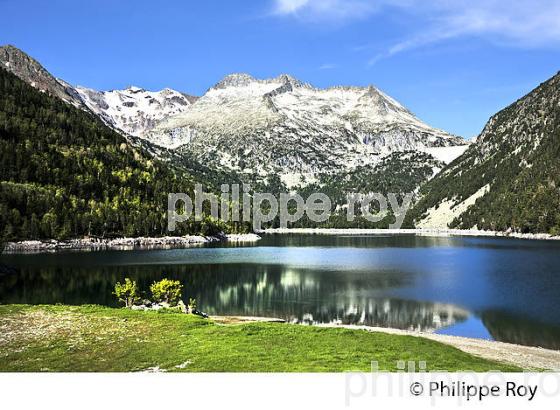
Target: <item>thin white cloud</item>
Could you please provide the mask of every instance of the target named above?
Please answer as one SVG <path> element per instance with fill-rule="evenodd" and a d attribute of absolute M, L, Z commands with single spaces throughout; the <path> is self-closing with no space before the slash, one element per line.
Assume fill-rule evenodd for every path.
<path fill-rule="evenodd" d="M 454 38 L 466 33 L 457 28 L 452 27 L 446 28 L 438 27 L 434 27 L 422 33 L 416 34 L 406 39 L 396 43 L 369 59 L 368 65 L 373 65 L 382 60 L 403 52 L 436 43 L 449 39 Z"/>
<path fill-rule="evenodd" d="M 297 12 L 300 9 L 306 6 L 309 2 L 309 0 L 277 0 L 276 3 L 275 12 L 279 14 L 288 14 Z"/>
<path fill-rule="evenodd" d="M 274 14 L 284 16 L 291 16 L 308 21 L 321 22 L 325 20 L 346 24 L 355 19 L 369 17 L 384 13 L 395 13 L 415 18 L 423 30 L 404 34 L 402 40 L 391 45 L 370 59 L 369 64 L 374 64 L 378 61 L 406 51 L 455 38 L 467 36 L 479 36 L 497 44 L 519 47 L 560 47 L 560 0 L 554 0 L 407 0 L 274 0 Z"/>
<path fill-rule="evenodd" d="M 301 20 L 322 22 L 326 20 L 333 22 L 344 23 L 346 21 L 368 16 L 378 9 L 379 2 L 368 0 L 275 0 L 273 10 L 273 14 L 286 16 L 287 15 L 300 18 Z"/>
<path fill-rule="evenodd" d="M 336 65 L 331 63 L 326 63 L 319 66 L 319 70 L 328 70 L 336 68 Z"/>

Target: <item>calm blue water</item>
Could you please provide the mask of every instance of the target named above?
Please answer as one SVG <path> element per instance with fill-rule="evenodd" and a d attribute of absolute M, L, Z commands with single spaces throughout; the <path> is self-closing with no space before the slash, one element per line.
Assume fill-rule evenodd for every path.
<path fill-rule="evenodd" d="M 196 297 L 200 309 L 212 314 L 233 314 L 281 317 L 296 322 L 337 322 L 413 329 L 505 341 L 560 349 L 560 243 L 552 242 L 489 238 L 438 238 L 407 236 L 346 236 L 266 235 L 259 243 L 245 246 L 217 246 L 186 249 L 80 252 L 27 255 L 1 255 L 0 263 L 16 268 L 17 273 L 0 275 L 0 303 L 92 303 L 116 305 L 111 292 L 115 282 L 127 277 L 135 278 L 147 290 L 150 283 L 163 277 L 180 279 L 185 285 L 184 299 Z"/>

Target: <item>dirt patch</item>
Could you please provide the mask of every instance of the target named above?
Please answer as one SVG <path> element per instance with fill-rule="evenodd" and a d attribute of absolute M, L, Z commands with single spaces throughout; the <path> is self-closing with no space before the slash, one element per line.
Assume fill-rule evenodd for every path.
<path fill-rule="evenodd" d="M 133 325 L 125 319 L 118 319 L 107 317 L 101 317 L 74 312 L 51 312 L 47 310 L 30 310 L 17 313 L 0 316 L 0 348 L 6 352 L 8 349 L 19 350 L 32 343 L 40 341 L 47 343 L 54 340 L 64 340 L 70 349 L 86 344 L 86 340 L 94 339 L 99 341 L 106 340 L 123 340 Z"/>
<path fill-rule="evenodd" d="M 285 319 L 262 317 L 240 316 L 211 316 L 210 319 L 212 319 L 215 323 L 227 325 L 232 324 L 239 324 L 253 322 L 258 322 L 281 323 L 285 323 Z"/>

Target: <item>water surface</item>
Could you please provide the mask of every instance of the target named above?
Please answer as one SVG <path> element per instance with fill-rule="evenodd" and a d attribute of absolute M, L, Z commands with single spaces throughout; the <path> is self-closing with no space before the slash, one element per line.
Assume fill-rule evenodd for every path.
<path fill-rule="evenodd" d="M 294 322 L 316 323 L 335 322 L 411 329 L 497 340 L 560 349 L 560 243 L 512 239 L 455 237 L 448 238 L 422 237 L 407 235 L 365 236 L 265 235 L 259 243 L 240 246 L 216 245 L 183 249 L 49 253 L 28 255 L 1 255 L 0 263 L 16 268 L 16 273 L 0 275 L 0 303 L 57 303 L 74 304 L 93 303 L 113 306 L 117 304 L 111 293 L 115 282 L 127 277 L 137 280 L 143 289 L 148 289 L 149 284 L 164 277 L 180 279 L 185 285 L 184 299 L 196 298 L 200 309 L 212 314 L 225 314 L 281 317 Z"/>

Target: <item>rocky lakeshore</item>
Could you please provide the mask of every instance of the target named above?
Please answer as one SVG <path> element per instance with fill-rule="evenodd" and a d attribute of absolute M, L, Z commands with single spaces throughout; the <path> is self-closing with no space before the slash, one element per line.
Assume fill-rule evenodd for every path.
<path fill-rule="evenodd" d="M 37 240 L 14 242 L 9 242 L 5 244 L 4 253 L 48 252 L 66 250 L 88 251 L 103 250 L 155 249 L 184 248 L 215 242 L 233 242 L 237 243 L 246 242 L 255 242 L 260 240 L 260 236 L 251 233 L 249 234 L 231 234 L 215 236 L 201 236 L 197 235 L 176 237 L 169 236 L 161 237 L 113 238 L 115 239 L 89 238 L 74 239 L 65 241 L 49 240 Z"/>
<path fill-rule="evenodd" d="M 471 230 L 426 228 L 422 229 L 378 229 L 330 228 L 274 228 L 258 231 L 259 234 L 302 234 L 325 235 L 410 235 L 439 237 L 460 236 L 485 237 L 497 237 L 538 240 L 560 240 L 560 236 L 555 236 L 544 233 L 520 233 L 508 231 L 503 232 L 499 231 Z"/>

